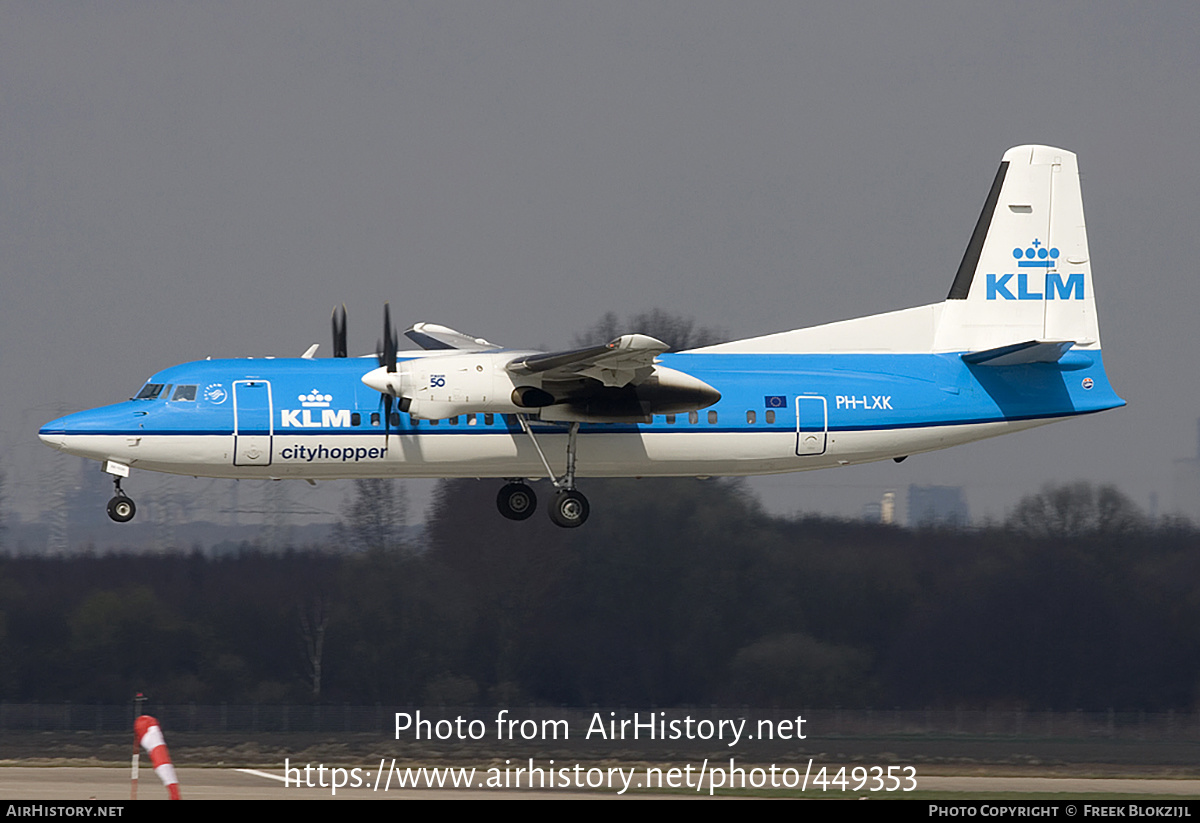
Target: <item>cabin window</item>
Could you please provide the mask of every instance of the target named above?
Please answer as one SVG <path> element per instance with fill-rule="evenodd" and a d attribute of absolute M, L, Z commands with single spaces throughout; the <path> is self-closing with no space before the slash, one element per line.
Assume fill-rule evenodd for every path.
<path fill-rule="evenodd" d="M 392 412 L 389 419 L 390 421 L 390 426 L 393 428 L 399 428 L 401 423 L 401 418 L 399 412 Z"/>
<path fill-rule="evenodd" d="M 716 424 L 718 419 L 718 413 L 714 410 L 710 410 L 707 415 L 709 424 Z"/>
<path fill-rule="evenodd" d="M 476 426 L 476 413 L 470 413 L 466 415 L 466 422 L 468 426 Z"/>
<path fill-rule="evenodd" d="M 505 414 L 504 417 L 506 423 L 510 426 L 519 426 L 518 420 L 516 414 Z"/>
<path fill-rule="evenodd" d="M 458 425 L 459 421 L 459 416 L 454 416 L 450 418 L 449 417 L 448 421 L 450 425 Z"/>
<path fill-rule="evenodd" d="M 381 417 L 380 413 L 376 412 L 375 413 L 371 413 L 370 420 L 372 426 L 378 427 L 381 423 Z"/>
<path fill-rule="evenodd" d="M 697 411 L 690 411 L 688 417 L 690 424 L 697 424 L 699 420 L 699 416 Z"/>
<path fill-rule="evenodd" d="M 774 424 L 776 415 L 774 410 L 767 410 L 765 413 L 765 419 L 767 424 Z"/>
<path fill-rule="evenodd" d="M 361 423 L 361 414 L 357 412 L 352 412 L 351 417 L 351 426 L 359 426 Z"/>
<path fill-rule="evenodd" d="M 433 419 L 428 422 L 432 426 L 438 426 L 440 422 L 441 421 L 437 419 Z"/>
<path fill-rule="evenodd" d="M 676 421 L 676 414 L 669 414 L 665 416 L 665 420 L 668 425 L 674 425 Z"/>
<path fill-rule="evenodd" d="M 173 401 L 195 401 L 196 397 L 197 385 L 179 385 L 176 389 L 172 398 Z"/>
<path fill-rule="evenodd" d="M 747 423 L 752 425 L 756 423 L 756 414 L 754 410 L 748 410 L 746 413 L 746 419 Z"/>
<path fill-rule="evenodd" d="M 484 424 L 489 426 L 493 425 L 494 421 L 494 413 L 484 413 Z"/>
<path fill-rule="evenodd" d="M 147 383 L 136 396 L 134 399 L 155 399 L 163 392 L 164 384 Z"/>

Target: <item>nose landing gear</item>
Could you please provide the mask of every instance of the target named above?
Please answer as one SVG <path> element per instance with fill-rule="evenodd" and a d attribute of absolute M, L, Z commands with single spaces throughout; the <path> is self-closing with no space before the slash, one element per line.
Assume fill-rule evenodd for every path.
<path fill-rule="evenodd" d="M 115 522 L 124 523 L 133 519 L 136 512 L 136 507 L 132 499 L 128 497 L 121 487 L 121 479 L 129 475 L 130 466 L 110 460 L 105 462 L 103 470 L 113 476 L 115 495 L 107 504 L 107 515 Z"/>
<path fill-rule="evenodd" d="M 133 500 L 127 496 L 121 487 L 121 476 L 114 476 L 115 496 L 110 499 L 107 505 L 107 514 L 114 522 L 123 523 L 132 520 L 136 513 L 136 507 Z"/>

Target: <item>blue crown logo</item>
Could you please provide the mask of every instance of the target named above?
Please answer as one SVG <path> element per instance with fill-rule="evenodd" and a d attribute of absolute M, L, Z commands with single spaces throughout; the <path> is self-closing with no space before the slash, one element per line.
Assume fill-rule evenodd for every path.
<path fill-rule="evenodd" d="M 1046 248 L 1036 237 L 1030 247 L 1023 250 L 1019 248 L 1013 248 L 1013 256 L 1018 262 L 1018 267 L 1027 267 L 1050 268 L 1055 265 L 1054 261 L 1058 258 L 1060 253 L 1057 248 Z"/>

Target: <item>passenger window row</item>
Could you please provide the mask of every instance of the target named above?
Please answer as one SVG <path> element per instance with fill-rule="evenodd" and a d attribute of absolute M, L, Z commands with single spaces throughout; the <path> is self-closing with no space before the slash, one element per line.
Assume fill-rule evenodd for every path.
<path fill-rule="evenodd" d="M 774 410 L 766 410 L 764 414 L 764 419 L 766 424 L 774 424 L 776 420 L 776 414 Z M 749 409 L 746 413 L 746 420 L 747 424 L 754 425 L 757 421 L 757 412 Z M 707 413 L 707 421 L 710 425 L 718 423 L 718 414 L 716 410 L 709 410 Z M 694 425 L 699 423 L 700 417 L 699 412 L 693 411 L 687 414 L 688 423 Z M 667 425 L 675 425 L 677 420 L 678 416 L 674 414 L 668 414 L 663 416 Z"/>

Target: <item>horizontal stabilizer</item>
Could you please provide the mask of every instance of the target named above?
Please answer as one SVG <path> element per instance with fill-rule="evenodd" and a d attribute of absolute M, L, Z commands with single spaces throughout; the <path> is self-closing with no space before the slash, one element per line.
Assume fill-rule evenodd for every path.
<path fill-rule="evenodd" d="M 972 365 L 1001 366 L 1009 366 L 1036 363 L 1057 363 L 1075 343 L 1074 341 L 1031 341 L 1008 345 L 981 351 L 965 353 L 961 355 L 963 361 Z"/>

